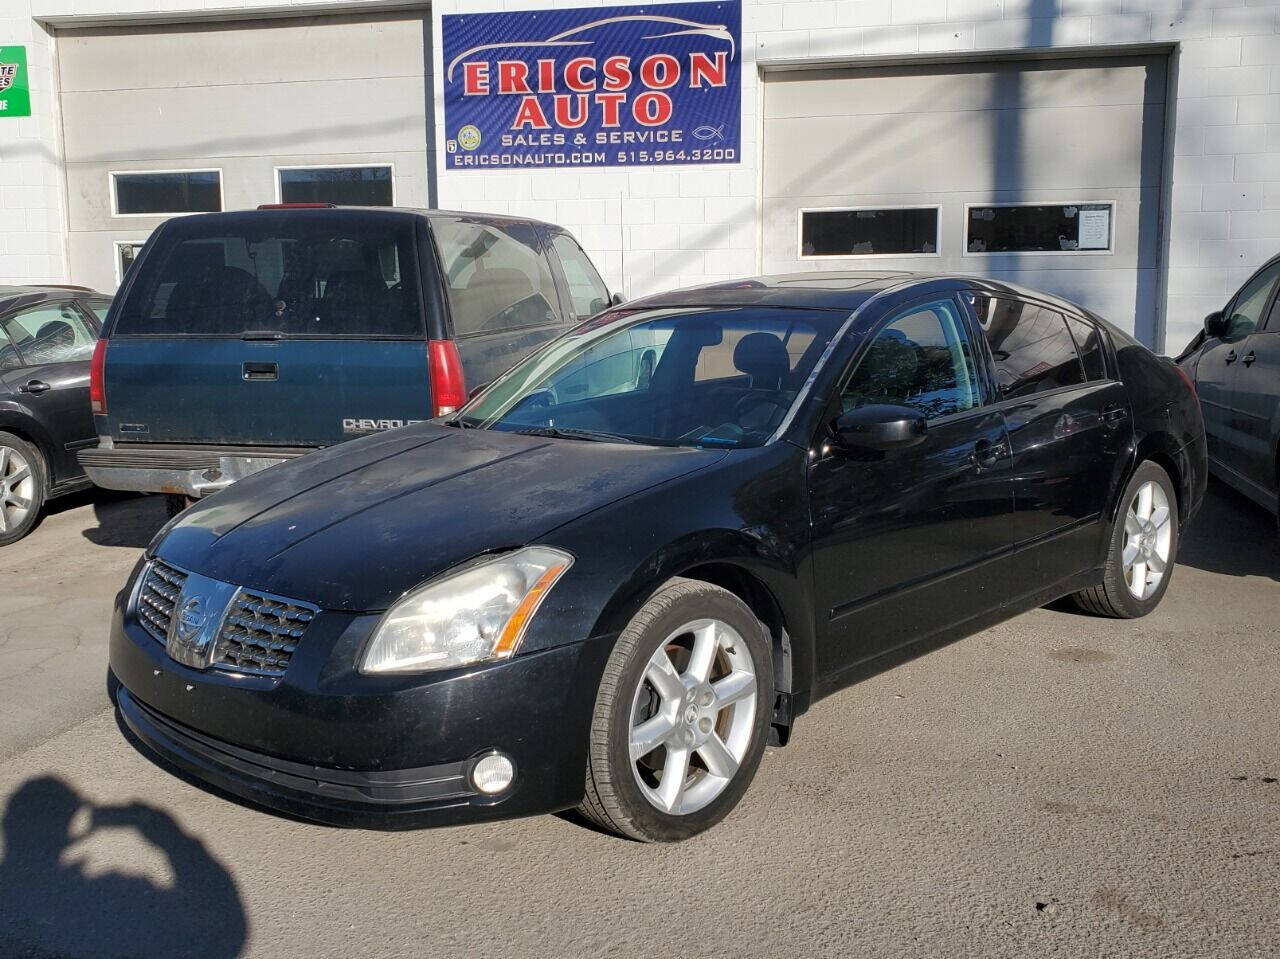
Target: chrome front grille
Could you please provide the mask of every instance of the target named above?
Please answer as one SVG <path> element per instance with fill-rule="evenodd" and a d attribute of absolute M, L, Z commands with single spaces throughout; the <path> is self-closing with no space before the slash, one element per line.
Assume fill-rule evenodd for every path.
<path fill-rule="evenodd" d="M 214 668 L 263 675 L 277 676 L 284 673 L 300 639 L 318 611 L 315 606 L 241 589 L 234 596 L 227 610 L 220 629 L 212 664 Z"/>
<path fill-rule="evenodd" d="M 211 668 L 230 672 L 277 677 L 285 672 L 300 639 L 319 611 L 317 606 L 235 586 L 187 572 L 155 559 L 145 569 L 137 594 L 136 613 L 138 622 L 153 639 L 165 645 L 169 656 L 196 668 Z M 180 609 L 183 616 L 182 629 L 173 623 Z"/>
<path fill-rule="evenodd" d="M 137 613 L 140 624 L 157 641 L 165 644 L 170 623 L 187 578 L 187 574 L 160 561 L 153 559 L 144 575 L 142 586 L 138 595 Z"/>

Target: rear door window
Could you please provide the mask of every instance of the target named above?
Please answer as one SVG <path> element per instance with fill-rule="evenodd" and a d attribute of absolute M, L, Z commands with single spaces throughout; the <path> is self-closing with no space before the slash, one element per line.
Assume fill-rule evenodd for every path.
<path fill-rule="evenodd" d="M 562 233 L 554 233 L 551 241 L 561 265 L 569 290 L 571 305 L 576 318 L 585 319 L 600 312 L 609 306 L 609 296 L 607 288 L 587 255 L 571 237 Z"/>
<path fill-rule="evenodd" d="M 531 224 L 519 221 L 484 221 L 461 217 L 434 217 L 432 223 L 455 334 L 459 336 L 558 323 L 557 297 L 548 262 L 535 229 Z"/>
<path fill-rule="evenodd" d="M 47 304 L 21 311 L 4 319 L 0 323 L 24 366 L 88 360 L 92 355 L 97 336 L 84 316 L 69 302 Z"/>
<path fill-rule="evenodd" d="M 1050 309 L 1012 299 L 983 297 L 975 297 L 974 308 L 993 358 L 997 381 L 1002 399 L 1022 397 L 1083 383 L 1085 378 L 1081 361 L 1063 315 Z"/>
<path fill-rule="evenodd" d="M 412 220 L 378 221 L 309 213 L 243 218 L 229 226 L 223 221 L 170 224 L 146 259 L 144 274 L 137 277 L 119 314 L 113 334 L 239 336 L 252 332 L 274 333 L 287 337 L 421 338 L 425 336 L 418 295 L 416 259 Z"/>

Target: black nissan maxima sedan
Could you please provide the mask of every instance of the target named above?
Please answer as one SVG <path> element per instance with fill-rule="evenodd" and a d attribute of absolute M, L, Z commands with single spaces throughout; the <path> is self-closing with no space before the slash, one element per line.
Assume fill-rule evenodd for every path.
<path fill-rule="evenodd" d="M 456 415 L 341 445 L 252 476 L 181 514 L 157 536 L 116 603 L 110 657 L 118 709 L 137 739 L 188 774 L 246 800 L 330 824 L 397 829 L 578 808 L 602 827 L 641 840 L 680 840 L 716 824 L 744 795 L 768 742 L 780 744 L 815 700 L 963 635 L 1069 594 L 1092 613 L 1133 618 L 1154 610 L 1169 585 L 1181 530 L 1201 502 L 1207 475 L 1203 426 L 1194 393 L 1179 369 L 1087 311 L 1047 295 L 992 281 L 949 277 L 818 273 L 748 280 L 660 295 L 607 311 L 555 339 L 488 386 Z"/>

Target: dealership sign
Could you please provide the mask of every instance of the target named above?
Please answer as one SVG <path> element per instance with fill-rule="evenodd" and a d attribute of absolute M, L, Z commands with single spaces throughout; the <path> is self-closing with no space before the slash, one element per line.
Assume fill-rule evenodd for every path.
<path fill-rule="evenodd" d="M 22 46 L 0 46 L 0 117 L 28 117 L 31 113 L 27 68 L 26 49 Z"/>
<path fill-rule="evenodd" d="M 741 104 L 740 74 L 741 0 L 721 2 L 685 3 L 483 14 L 460 14 L 443 16 L 443 60 L 447 170 L 468 170 L 715 163 L 733 163 L 739 160 Z"/>

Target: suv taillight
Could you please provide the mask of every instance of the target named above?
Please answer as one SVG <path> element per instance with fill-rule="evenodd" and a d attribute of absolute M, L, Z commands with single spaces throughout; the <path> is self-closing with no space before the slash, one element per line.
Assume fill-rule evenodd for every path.
<path fill-rule="evenodd" d="M 430 377 L 434 416 L 440 416 L 456 412 L 468 399 L 463 370 L 456 344 L 451 340 L 434 340 L 429 340 Z"/>
<path fill-rule="evenodd" d="M 107 413 L 104 378 L 105 359 L 108 343 L 107 339 L 99 339 L 95 346 L 90 369 L 90 384 L 89 389 L 92 414 L 103 415 Z"/>

